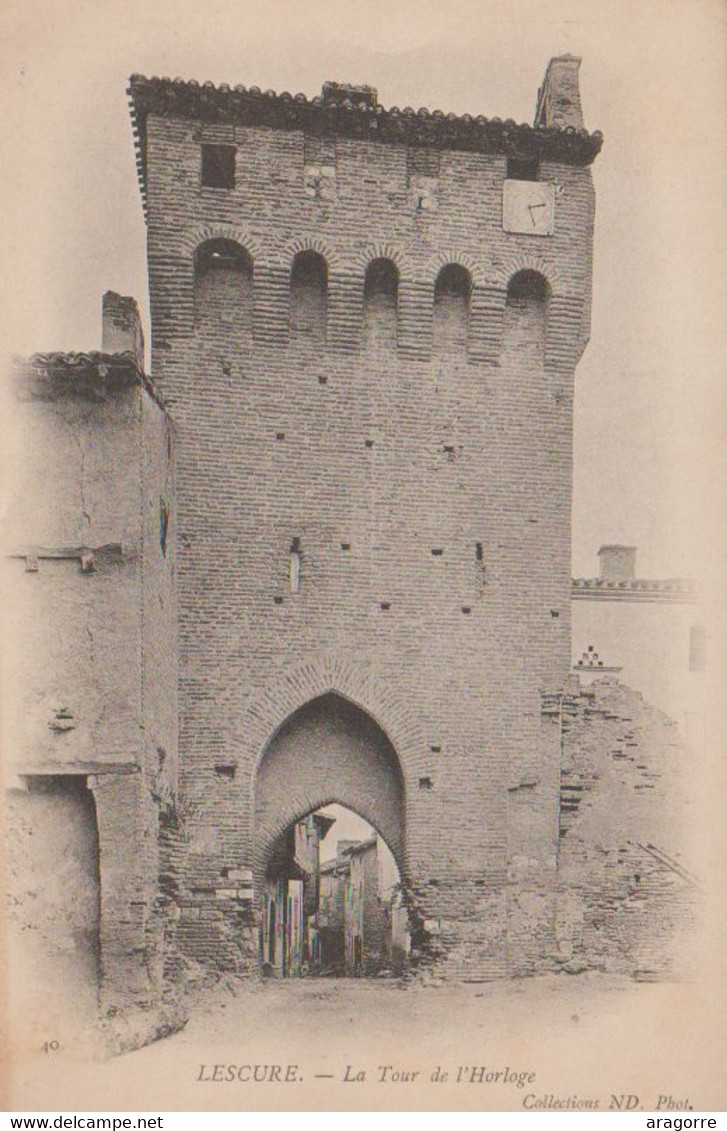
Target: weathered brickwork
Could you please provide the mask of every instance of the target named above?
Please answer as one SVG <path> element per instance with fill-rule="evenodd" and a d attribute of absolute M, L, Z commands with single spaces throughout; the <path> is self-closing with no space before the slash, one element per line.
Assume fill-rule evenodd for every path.
<path fill-rule="evenodd" d="M 58 984 L 67 982 L 68 946 L 88 976 L 88 994 L 100 993 L 101 1013 L 114 1018 L 120 1009 L 157 1007 L 163 994 L 163 963 L 172 943 L 175 912 L 160 885 L 159 824 L 175 811 L 177 786 L 175 515 L 172 424 L 140 367 L 143 351 L 134 302 L 107 294 L 104 315 L 135 316 L 114 344 L 117 353 L 36 355 L 16 370 L 15 438 L 22 452 L 5 529 L 5 573 L 8 647 L 4 654 L 13 780 L 11 842 L 21 854 L 27 828 L 45 864 L 84 855 L 90 879 L 75 879 L 70 871 L 53 898 L 60 908 L 66 899 L 65 933 L 86 890 L 88 915 L 71 940 L 53 936 L 54 905 L 46 909 L 45 975 Z M 14 921 L 22 934 L 27 928 L 23 900 L 15 901 Z M 70 812 L 62 838 L 54 833 L 65 807 Z M 18 883 L 28 882 L 19 868 Z"/>
<path fill-rule="evenodd" d="M 344 110 L 272 100 L 269 122 L 245 95 L 241 121 L 233 94 L 185 88 L 192 102 L 172 105 L 178 85 L 131 81 L 147 210 L 154 377 L 176 422 L 178 491 L 181 783 L 190 836 L 179 937 L 192 955 L 245 970 L 257 965 L 256 900 L 249 906 L 224 879 L 230 869 L 261 868 L 268 831 L 322 803 L 336 800 L 363 814 L 387 837 L 400 859 L 421 946 L 450 973 L 476 978 L 538 968 L 552 947 L 558 823 L 558 742 L 541 722 L 541 691 L 562 688 L 570 662 L 570 502 L 573 374 L 589 333 L 593 196 L 588 135 L 496 125 L 461 124 L 461 143 L 445 119 L 397 126 L 395 114 L 368 109 Z M 552 236 L 503 232 L 502 204 L 509 152 L 538 143 L 539 180 L 553 186 L 556 222 Z M 284 730 L 319 709 L 322 757 L 279 755 Z M 201 185 L 201 145 L 236 147 L 234 188 Z M 375 748 L 372 726 L 389 749 L 390 777 L 362 772 Z M 399 816 L 394 816 L 386 782 L 396 783 Z M 310 125 L 280 119 L 286 106 Z"/>
<path fill-rule="evenodd" d="M 692 754 L 680 736 L 675 722 L 647 703 L 640 694 L 611 679 L 604 679 L 565 698 L 559 713 L 563 736 L 558 914 L 556 961 L 567 970 L 593 968 L 645 977 L 684 974 L 694 967 L 694 923 L 699 907 L 699 882 L 690 869 L 694 847 L 690 840 L 690 787 Z"/>

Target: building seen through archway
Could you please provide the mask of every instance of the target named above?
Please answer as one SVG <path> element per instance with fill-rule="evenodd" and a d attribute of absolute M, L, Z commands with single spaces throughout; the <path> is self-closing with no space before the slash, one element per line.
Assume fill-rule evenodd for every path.
<path fill-rule="evenodd" d="M 317 810 L 290 825 L 273 846 L 267 867 L 260 939 L 260 958 L 265 975 L 279 977 L 328 976 L 366 977 L 401 973 L 409 950 L 407 919 L 397 864 L 385 841 L 368 823 L 344 806 L 333 804 Z"/>

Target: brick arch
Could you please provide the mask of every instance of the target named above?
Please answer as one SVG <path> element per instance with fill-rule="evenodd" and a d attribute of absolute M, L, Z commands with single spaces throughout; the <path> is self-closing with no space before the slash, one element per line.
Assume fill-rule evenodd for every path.
<path fill-rule="evenodd" d="M 264 831 L 258 830 L 252 857 L 253 870 L 256 876 L 256 888 L 262 890 L 261 881 L 265 874 L 270 853 L 279 838 L 293 825 L 311 813 L 333 804 L 338 804 L 351 811 L 371 825 L 392 853 L 402 881 L 406 875 L 404 862 L 403 837 L 390 839 L 381 828 L 381 822 L 376 813 L 366 807 L 357 807 L 333 789 L 329 788 L 299 804 L 292 806 L 273 823 L 267 826 Z"/>
<path fill-rule="evenodd" d="M 510 257 L 503 262 L 494 282 L 506 292 L 511 279 L 517 274 L 523 271 L 532 271 L 543 276 L 549 286 L 551 297 L 562 294 L 563 283 L 561 275 L 553 264 L 538 256 L 524 254 Z"/>
<path fill-rule="evenodd" d="M 310 700 L 332 691 L 350 701 L 372 717 L 395 747 L 406 777 L 415 773 L 419 759 L 426 754 L 425 738 L 419 722 L 384 680 L 380 679 L 373 669 L 339 654 L 332 653 L 288 668 L 273 681 L 269 682 L 248 705 L 245 729 L 249 746 L 255 751 L 253 768 L 256 773 L 268 744 L 290 715 Z"/>
<path fill-rule="evenodd" d="M 405 789 L 403 769 L 397 752 L 389 737 L 371 715 L 349 699 L 334 691 L 328 691 L 309 700 L 287 717 L 266 745 L 256 770 L 254 782 L 255 823 L 254 866 L 257 876 L 262 877 L 271 851 L 281 834 L 302 817 L 328 804 L 338 803 L 358 814 L 379 832 L 390 848 L 402 873 L 404 869 L 405 819 Z"/>
<path fill-rule="evenodd" d="M 353 265 L 359 274 L 364 278 L 370 264 L 378 259 L 390 260 L 396 267 L 399 273 L 400 281 L 413 278 L 413 268 L 405 255 L 399 248 L 387 243 L 375 243 L 367 246 L 354 260 Z"/>
<path fill-rule="evenodd" d="M 258 240 L 246 228 L 236 225 L 220 223 L 201 225 L 184 236 L 182 240 L 182 247 L 193 257 L 198 248 L 211 240 L 222 239 L 229 240 L 241 246 L 251 256 L 254 265 L 262 256 L 262 249 Z"/>
<path fill-rule="evenodd" d="M 458 266 L 467 270 L 471 278 L 473 288 L 484 285 L 485 277 L 481 265 L 474 257 L 452 249 L 446 249 L 432 256 L 427 261 L 425 271 L 427 280 L 434 287 L 437 279 L 442 269 L 448 266 Z"/>
<path fill-rule="evenodd" d="M 321 256 L 326 262 L 329 274 L 340 267 L 340 259 L 336 252 L 321 237 L 313 235 L 301 235 L 289 241 L 283 249 L 282 255 L 287 267 L 291 269 L 296 255 L 305 252 L 314 252 Z"/>

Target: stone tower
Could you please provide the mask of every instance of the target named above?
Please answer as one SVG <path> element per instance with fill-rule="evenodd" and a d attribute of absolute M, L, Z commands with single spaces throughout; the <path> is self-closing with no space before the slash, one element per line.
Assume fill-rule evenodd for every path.
<path fill-rule="evenodd" d="M 590 168 L 602 138 L 583 129 L 576 57 L 552 59 L 538 97 L 535 125 L 380 106 L 374 88 L 326 82 L 320 97 L 134 76 L 129 84 L 140 180 L 148 227 L 153 377 L 177 426 L 180 775 L 188 832 L 178 939 L 196 958 L 239 971 L 257 967 L 261 883 L 274 842 L 296 819 L 334 800 L 361 814 L 386 839 L 399 864 L 409 900 L 415 952 L 452 976 L 485 977 L 536 970 L 551 946 L 559 813 L 559 739 L 541 704 L 561 690 L 570 666 L 570 531 L 573 374 L 589 335 L 594 199 Z"/>

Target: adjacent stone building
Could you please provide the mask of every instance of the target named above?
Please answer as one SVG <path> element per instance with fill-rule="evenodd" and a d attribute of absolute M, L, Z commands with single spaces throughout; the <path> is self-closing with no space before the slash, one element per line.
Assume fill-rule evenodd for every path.
<path fill-rule="evenodd" d="M 177 808 L 177 614 L 175 588 L 176 522 L 173 425 L 144 370 L 143 343 L 136 302 L 108 292 L 103 299 L 103 350 L 84 354 L 37 354 L 15 369 L 11 470 L 4 530 L 5 647 L 3 651 L 8 797 L 9 929 L 19 1030 L 58 1035 L 67 1014 L 82 1022 L 93 1018 L 100 987 L 105 1014 L 148 1012 L 163 1001 L 177 913 L 175 870 L 181 844 Z"/>

